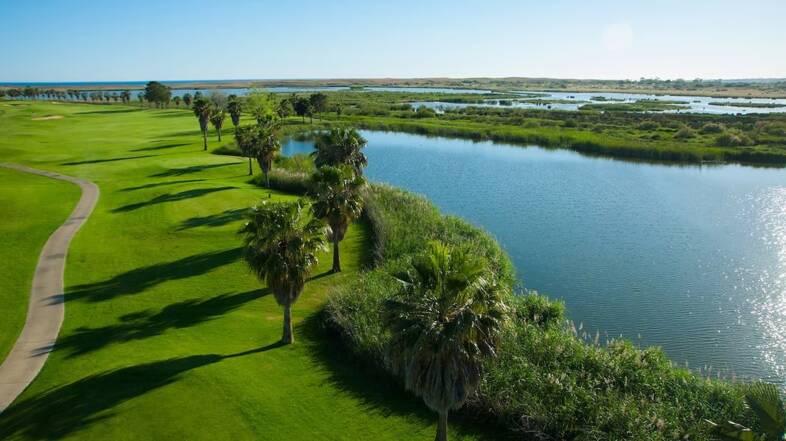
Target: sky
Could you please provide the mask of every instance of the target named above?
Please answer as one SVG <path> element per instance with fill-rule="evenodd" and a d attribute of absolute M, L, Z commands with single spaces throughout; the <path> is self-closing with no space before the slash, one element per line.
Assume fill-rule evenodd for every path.
<path fill-rule="evenodd" d="M 368 0 L 295 1 L 109 0 L 0 0 L 0 82 L 240 79 L 471 77 L 539 77 L 592 79 L 685 78 L 786 78 L 786 0 L 625 0 L 536 0 L 415 0 L 378 1 Z"/>

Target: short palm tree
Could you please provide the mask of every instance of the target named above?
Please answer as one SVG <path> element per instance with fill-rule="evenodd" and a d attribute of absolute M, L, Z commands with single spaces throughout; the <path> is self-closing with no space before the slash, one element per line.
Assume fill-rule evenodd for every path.
<path fill-rule="evenodd" d="M 220 143 L 221 137 L 223 124 L 226 117 L 226 111 L 222 108 L 214 107 L 211 112 L 210 121 L 214 127 L 217 132 L 218 140 Z"/>
<path fill-rule="evenodd" d="M 312 209 L 315 216 L 325 221 L 329 227 L 328 232 L 328 239 L 333 243 L 333 259 L 332 272 L 336 273 L 341 271 L 339 244 L 343 239 L 350 223 L 361 215 L 363 207 L 363 199 L 360 191 L 365 183 L 363 177 L 355 174 L 352 168 L 346 165 L 339 167 L 320 167 L 314 175 L 312 180 L 313 184 L 311 195 L 314 199 Z"/>
<path fill-rule="evenodd" d="M 199 122 L 201 131 L 203 136 L 204 150 L 207 150 L 207 139 L 208 125 L 211 117 L 212 107 L 209 101 L 201 97 L 193 100 L 193 111 Z"/>
<path fill-rule="evenodd" d="M 244 236 L 244 259 L 252 271 L 272 292 L 278 304 L 284 308 L 284 319 L 282 343 L 289 344 L 294 343 L 291 309 L 301 294 L 311 270 L 318 263 L 317 253 L 324 248 L 324 223 L 311 217 L 301 202 L 271 203 L 264 201 L 249 211 L 246 224 L 238 232 Z"/>
<path fill-rule="evenodd" d="M 316 141 L 315 146 L 315 150 L 312 154 L 316 166 L 339 166 L 343 164 L 350 165 L 357 175 L 362 175 L 363 169 L 368 163 L 367 159 L 362 150 L 368 142 L 354 129 L 344 128 L 335 128 L 319 136 Z"/>
<path fill-rule="evenodd" d="M 236 129 L 239 125 L 242 112 L 242 105 L 235 95 L 230 95 L 229 100 L 227 104 L 227 110 L 229 113 L 233 125 Z"/>
<path fill-rule="evenodd" d="M 754 383 L 748 387 L 745 396 L 745 400 L 748 407 L 756 417 L 761 433 L 756 433 L 752 430 L 740 424 L 729 421 L 718 424 L 708 421 L 712 428 L 712 433 L 719 439 L 725 441 L 753 441 L 782 440 L 786 439 L 786 412 L 777 387 L 767 383 Z"/>
<path fill-rule="evenodd" d="M 508 310 L 505 304 L 506 287 L 496 282 L 485 260 L 475 255 L 467 248 L 453 248 L 438 242 L 432 242 L 425 253 L 414 260 L 410 270 L 397 276 L 402 285 L 398 295 L 386 303 L 386 319 L 394 336 L 390 349 L 394 367 L 403 374 L 407 389 L 422 397 L 427 406 L 439 414 L 436 441 L 447 441 L 447 419 L 449 410 L 459 408 L 476 389 L 481 379 L 484 358 L 494 357 L 507 319 Z"/>
<path fill-rule="evenodd" d="M 266 187 L 270 188 L 269 179 L 269 173 L 272 168 L 273 161 L 278 154 L 281 148 L 278 132 L 279 126 L 277 121 L 273 119 L 264 119 L 255 126 L 242 127 L 236 131 L 236 142 L 245 156 L 256 158 L 259 165 L 265 175 Z M 248 171 L 251 173 L 251 166 Z"/>

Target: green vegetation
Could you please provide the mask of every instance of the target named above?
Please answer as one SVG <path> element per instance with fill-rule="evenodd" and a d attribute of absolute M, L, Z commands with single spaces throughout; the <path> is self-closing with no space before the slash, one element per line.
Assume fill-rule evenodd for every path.
<path fill-rule="evenodd" d="M 749 103 L 741 102 L 710 102 L 709 105 L 720 106 L 740 107 L 751 108 L 778 108 L 785 107 L 784 104 L 774 103 L 759 103 L 747 102 Z"/>
<path fill-rule="evenodd" d="M 310 193 L 314 200 L 312 207 L 314 216 L 325 221 L 328 226 L 328 238 L 333 245 L 333 261 L 332 272 L 341 272 L 339 245 L 344 238 L 350 224 L 361 216 L 363 208 L 363 202 L 360 192 L 365 183 L 362 175 L 358 174 L 348 164 L 342 164 L 337 167 L 331 166 L 320 167 L 314 174 Z"/>
<path fill-rule="evenodd" d="M 292 312 L 296 345 L 277 346 L 281 336 L 281 308 L 243 264 L 238 232 L 246 209 L 263 198 L 271 203 L 295 201 L 295 197 L 248 183 L 245 160 L 203 153 L 201 136 L 190 111 L 182 109 L 146 109 L 137 107 L 4 101 L 0 121 L 5 133 L 0 139 L 0 153 L 4 160 L 61 172 L 95 181 L 102 191 L 97 208 L 71 244 L 65 276 L 66 317 L 59 342 L 38 378 L 0 418 L 0 439 L 236 439 L 285 438 L 293 440 L 340 439 L 415 440 L 433 436 L 437 424 L 419 400 L 370 374 L 358 372 L 338 343 L 326 335 L 318 318 L 329 291 L 354 279 L 370 258 L 370 237 L 364 222 L 353 224 L 342 242 L 342 273 L 330 274 L 330 253 L 319 253 L 319 262 Z M 490 430 L 455 420 L 450 434 L 457 439 L 495 439 Z M 13 185 L 0 186 L 0 193 L 21 192 L 25 177 L 13 175 Z M 37 253 L 25 260 L 7 260 L 7 269 L 19 264 L 20 272 L 29 272 Z M 59 203 L 67 204 L 67 195 L 51 191 Z M 32 120 L 40 115 L 60 115 L 62 119 Z"/>
<path fill-rule="evenodd" d="M 746 387 L 745 396 L 746 404 L 755 416 L 757 431 L 731 421 L 725 421 L 718 424 L 708 421 L 712 425 L 714 435 L 723 441 L 752 441 L 783 440 L 786 436 L 786 410 L 777 387 L 771 384 L 763 383 L 754 383 Z"/>
<path fill-rule="evenodd" d="M 565 325 L 562 306 L 537 295 L 522 295 L 507 298 L 513 314 L 512 326 L 503 334 L 496 358 L 486 363 L 477 394 L 471 397 L 462 415 L 507 427 L 510 431 L 548 439 L 628 439 L 647 440 L 686 439 L 709 440 L 711 426 L 702 419 L 734 420 L 749 424 L 754 418 L 744 410 L 742 391 L 728 384 L 699 378 L 686 370 L 673 367 L 659 349 L 638 350 L 626 341 L 611 341 L 607 344 L 577 335 L 575 328 Z M 502 284 L 512 286 L 512 273 L 506 256 L 488 235 L 458 219 L 443 216 L 425 199 L 389 187 L 374 185 L 367 194 L 367 214 L 375 239 L 376 269 L 364 273 L 355 281 L 341 288 L 330 298 L 325 317 L 326 323 L 339 334 L 349 350 L 365 363 L 390 374 L 404 385 L 406 381 L 390 354 L 395 335 L 384 324 L 384 305 L 396 296 L 398 283 L 395 276 L 423 251 L 427 240 L 441 239 L 455 247 L 467 247 L 487 260 Z"/>
<path fill-rule="evenodd" d="M 473 255 L 469 248 L 453 248 L 438 242 L 431 242 L 423 255 L 416 256 L 409 269 L 399 274 L 396 279 L 403 285 L 398 293 L 385 303 L 385 317 L 393 336 L 390 347 L 393 370 L 403 378 L 407 389 L 422 397 L 428 407 L 439 414 L 436 441 L 448 441 L 448 413 L 463 406 L 469 397 L 474 395 L 481 379 L 485 360 L 496 356 L 501 335 L 508 319 L 508 309 L 503 300 L 509 298 L 504 286 L 499 284 L 483 259 Z"/>
<path fill-rule="evenodd" d="M 0 363 L 4 360 L 19 335 L 25 321 L 34 269 L 36 265 L 40 251 L 51 233 L 64 222 L 78 200 L 80 192 L 78 187 L 65 182 L 15 171 L 0 167 L 0 204 L 3 208 L 3 220 L 0 224 L 0 236 L 2 243 L 0 250 L 0 258 L 5 264 L 5 270 L 0 273 L 0 351 Z"/>

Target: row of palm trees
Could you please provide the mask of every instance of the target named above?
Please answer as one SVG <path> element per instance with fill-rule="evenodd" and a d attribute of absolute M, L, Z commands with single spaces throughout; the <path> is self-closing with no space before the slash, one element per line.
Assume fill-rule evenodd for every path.
<path fill-rule="evenodd" d="M 58 90 L 50 88 L 48 89 L 29 86 L 22 88 L 15 88 L 5 89 L 0 92 L 0 96 L 8 96 L 13 99 L 19 98 L 23 98 L 31 100 L 39 99 L 60 100 L 64 100 L 68 99 L 73 101 L 110 102 L 110 101 L 128 103 L 131 99 L 131 92 L 127 90 L 117 92 L 103 91 L 84 91 L 76 89 Z"/>
<path fill-rule="evenodd" d="M 427 406 L 439 414 L 436 440 L 447 440 L 448 411 L 460 408 L 480 383 L 484 359 L 494 356 L 507 321 L 506 288 L 497 281 L 487 261 L 463 247 L 455 248 L 439 242 L 429 243 L 426 253 L 414 259 L 408 270 L 395 275 L 401 286 L 399 294 L 386 303 L 386 321 L 394 337 L 389 351 L 398 372 L 402 372 L 407 388 L 422 397 Z M 244 259 L 255 275 L 267 285 L 284 311 L 282 344 L 294 343 L 291 311 L 318 261 L 318 255 L 330 241 L 333 246 L 333 272 L 341 271 L 339 244 L 343 239 L 351 223 L 361 215 L 364 203 L 362 190 L 366 183 L 362 172 L 368 161 L 363 151 L 367 141 L 354 129 L 338 128 L 318 136 L 313 155 L 317 169 L 311 180 L 310 201 L 271 204 L 266 200 L 251 209 L 240 232 L 244 239 Z M 236 139 L 245 157 L 256 157 L 264 174 L 268 173 L 280 146 L 276 135 L 277 121 L 259 121 L 256 126 L 237 128 Z"/>

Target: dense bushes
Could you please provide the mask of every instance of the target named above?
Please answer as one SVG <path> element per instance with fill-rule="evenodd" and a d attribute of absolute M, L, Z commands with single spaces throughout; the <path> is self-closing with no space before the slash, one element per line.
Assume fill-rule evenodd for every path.
<path fill-rule="evenodd" d="M 462 411 L 465 416 L 499 423 L 515 433 L 527 434 L 537 439 L 638 440 L 709 439 L 703 419 L 747 421 L 740 392 L 730 384 L 700 378 L 686 370 L 675 368 L 659 349 L 640 350 L 623 341 L 601 342 L 579 335 L 566 324 L 562 305 L 535 294 L 513 296 L 509 301 L 514 312 L 514 323 L 507 331 L 497 358 L 489 361 L 478 393 Z M 391 187 L 374 185 L 366 194 L 367 216 L 375 236 L 374 249 L 377 267 L 360 275 L 358 279 L 337 289 L 329 300 L 325 315 L 327 324 L 339 334 L 349 350 L 366 363 L 397 376 L 387 352 L 390 336 L 380 315 L 384 301 L 396 292 L 399 283 L 388 274 L 399 269 L 424 248 L 430 238 L 456 244 L 465 243 L 490 260 L 506 283 L 513 283 L 512 269 L 506 255 L 489 235 L 459 219 L 443 216 L 425 199 Z"/>

